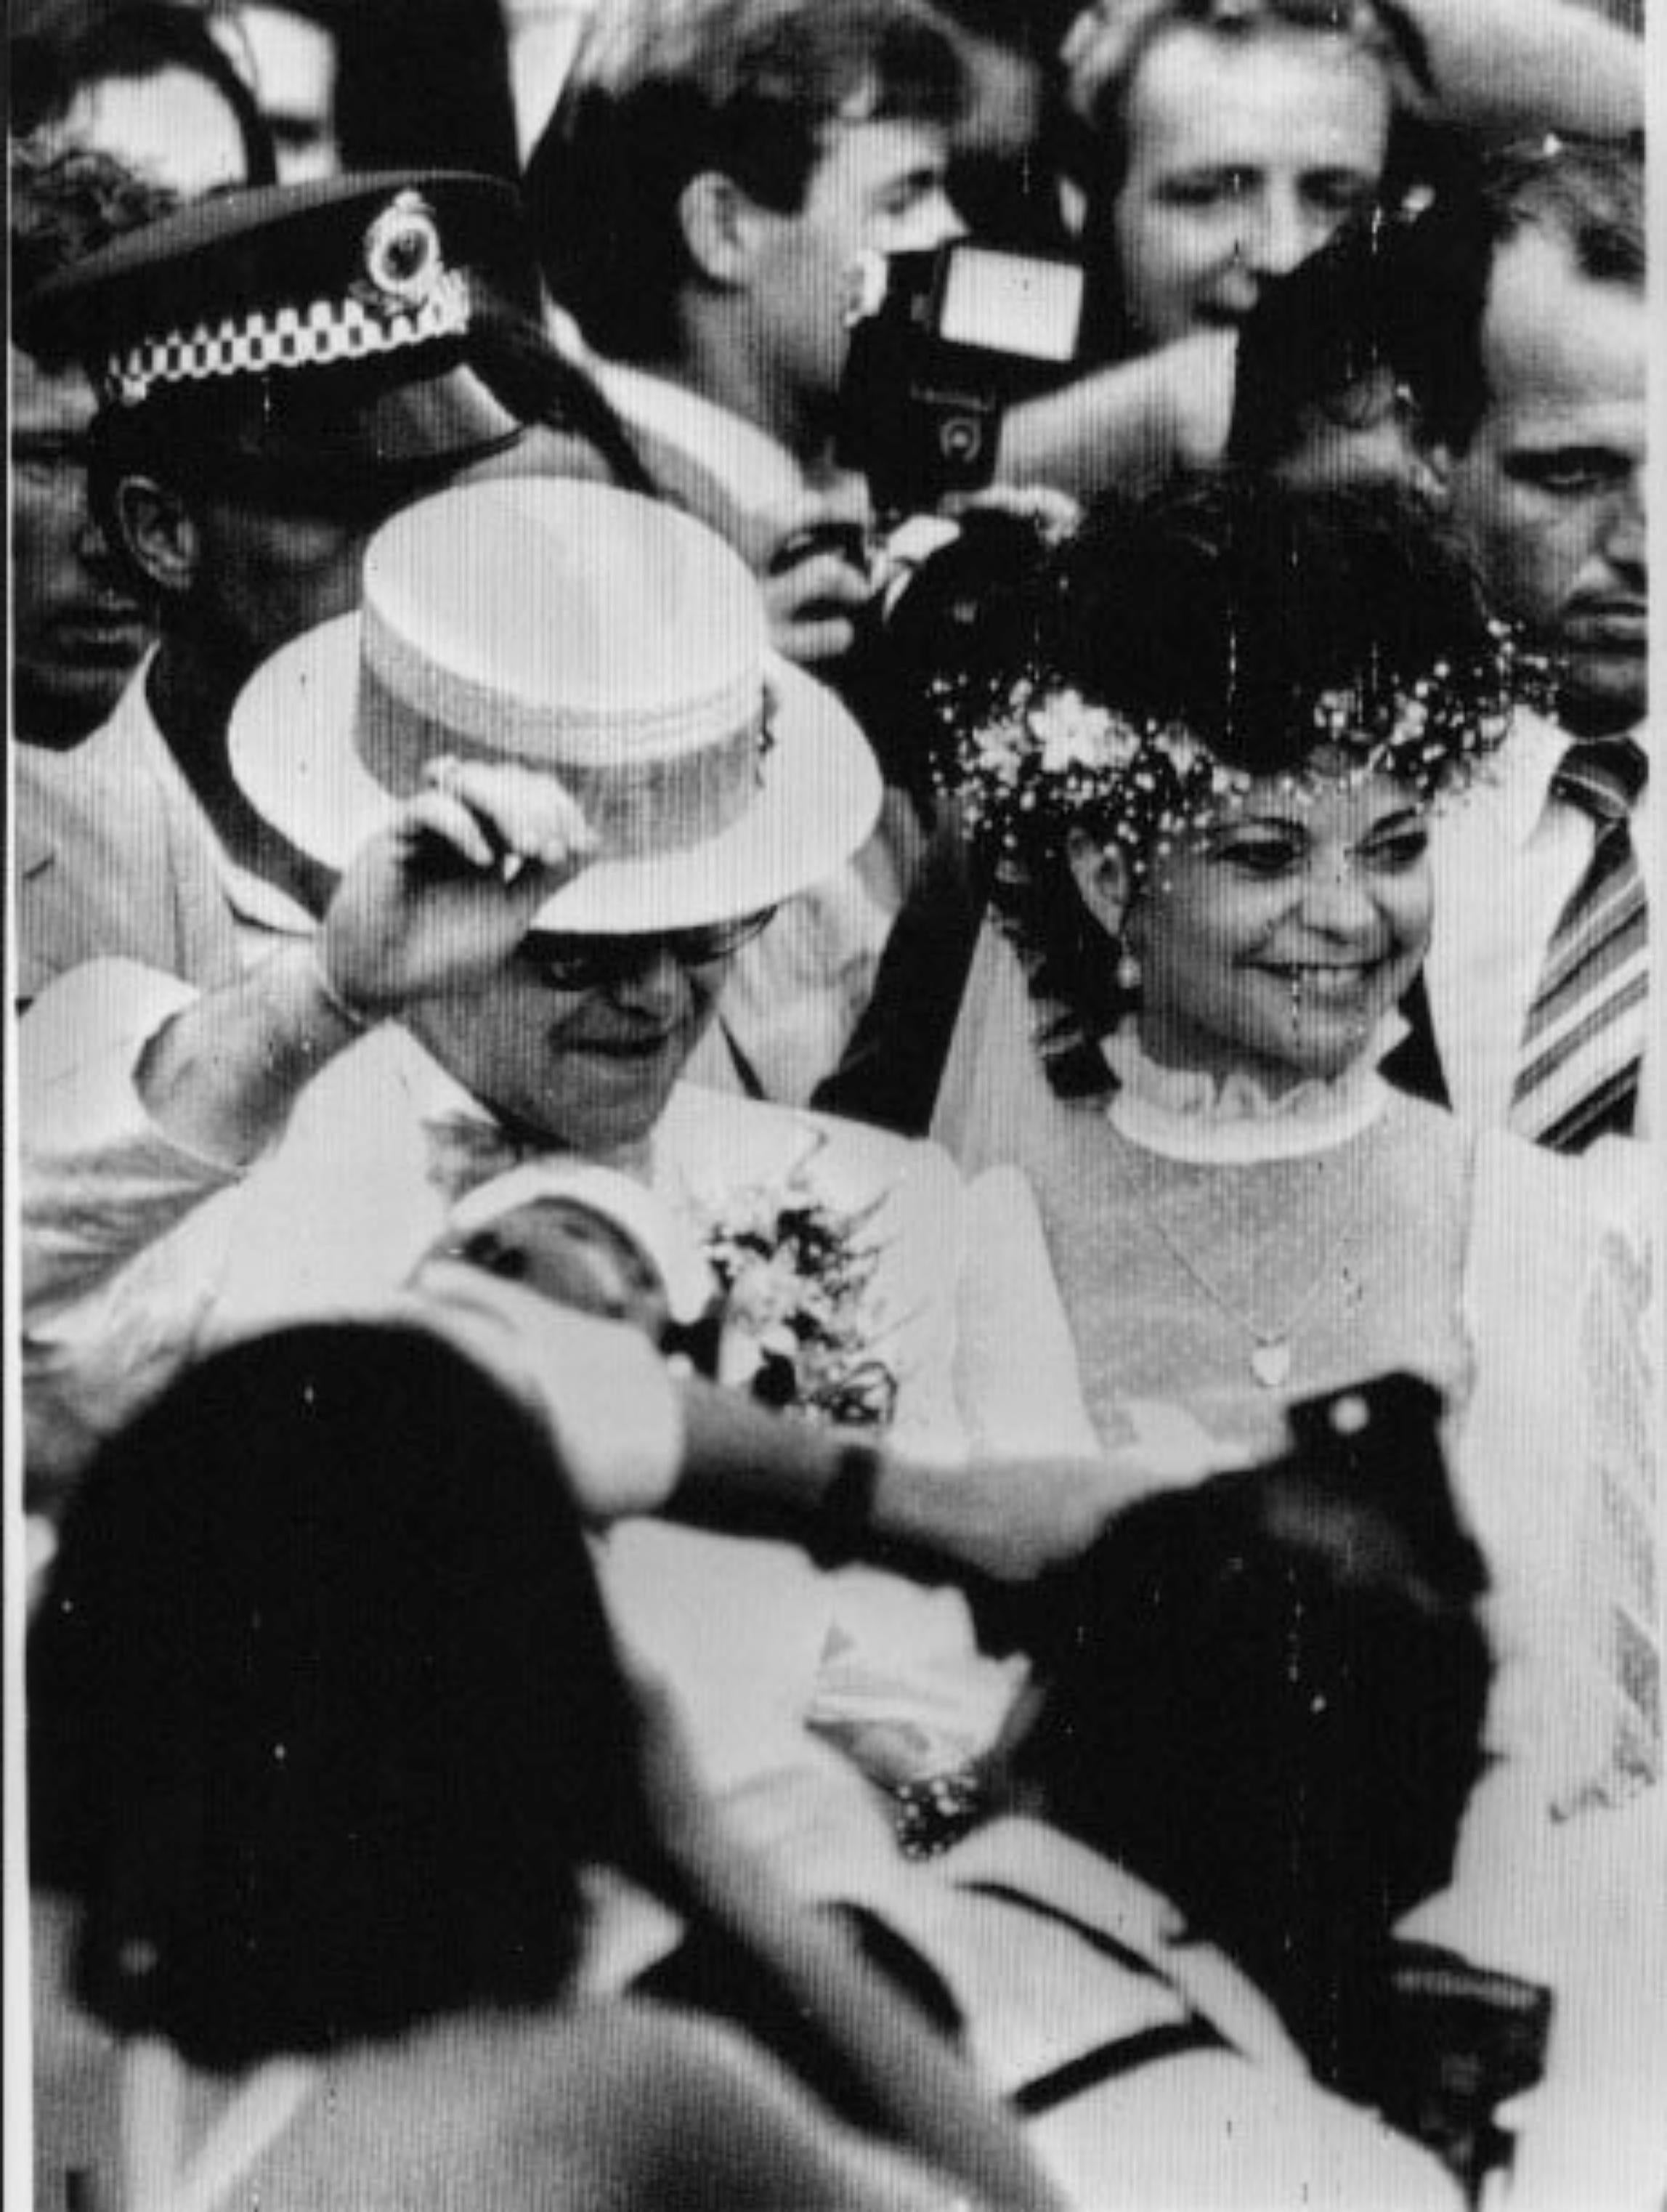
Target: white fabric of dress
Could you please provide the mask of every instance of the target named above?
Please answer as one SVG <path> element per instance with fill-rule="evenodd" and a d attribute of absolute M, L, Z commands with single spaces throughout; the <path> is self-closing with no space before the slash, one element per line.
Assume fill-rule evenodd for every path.
<path fill-rule="evenodd" d="M 1662 1196 L 1644 1148 L 1617 1143 L 1571 1161 L 1399 1097 L 1378 1080 L 1370 1060 L 1270 1103 L 1252 1085 L 1155 1068 L 1125 1034 L 1107 1047 L 1123 1078 L 1111 1098 L 1067 1103 L 1053 1095 L 1032 1044 L 1031 1005 L 1019 957 L 996 927 L 985 924 L 946 1072 L 933 1133 L 970 1175 L 1003 1161 L 1030 1177 L 1079 1360 L 1083 1394 L 1104 1445 L 1126 1444 L 1166 1398 L 1178 1401 L 1224 1447 L 1257 1455 L 1281 1448 L 1287 1404 L 1395 1367 L 1425 1374 L 1453 1405 L 1446 1439 L 1458 1497 L 1489 1560 L 1502 1664 L 1494 1719 L 1500 1741 L 1550 1762 L 1538 1784 L 1559 1804 L 1576 1802 L 1596 1772 L 1660 1773 L 1662 1691 L 1652 1501 L 1660 1447 L 1657 1410 Z M 1268 1390 L 1250 1372 L 1251 1322 L 1292 1324 L 1289 1377 Z M 1178 1246 L 1224 1295 L 1213 1302 L 1177 1255 Z"/>

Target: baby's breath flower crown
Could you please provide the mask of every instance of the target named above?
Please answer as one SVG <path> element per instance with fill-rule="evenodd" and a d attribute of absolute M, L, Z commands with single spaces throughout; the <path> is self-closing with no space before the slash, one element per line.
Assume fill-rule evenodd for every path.
<path fill-rule="evenodd" d="M 1003 697 L 972 699 L 953 677 L 937 680 L 932 702 L 944 738 L 933 770 L 938 789 L 958 800 L 963 823 L 995 888 L 1035 878 L 1063 857 L 1068 835 L 1076 828 L 1123 846 L 1137 877 L 1176 840 L 1204 829 L 1258 777 L 1272 775 L 1298 795 L 1326 782 L 1388 774 L 1429 804 L 1464 788 L 1483 769 L 1507 734 L 1515 705 L 1543 694 L 1541 665 L 1521 653 L 1506 625 L 1492 623 L 1488 656 L 1464 668 L 1443 661 L 1408 680 L 1379 669 L 1293 702 L 1279 763 L 1240 766 L 1229 731 L 1218 750 L 1178 720 L 1133 716 L 1087 698 L 1080 689 L 1038 668 L 1019 676 Z"/>

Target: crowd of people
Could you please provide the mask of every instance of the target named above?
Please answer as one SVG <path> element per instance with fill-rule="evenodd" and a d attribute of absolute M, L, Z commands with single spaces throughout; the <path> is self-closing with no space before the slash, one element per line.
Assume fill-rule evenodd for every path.
<path fill-rule="evenodd" d="M 13 918 L 34 2203 L 68 2212 L 512 2206 L 1660 2210 L 1667 2200 L 1667 1840 L 1658 1558 L 1662 1079 L 1650 916 L 1662 854 L 1649 726 L 1644 58 L 1639 10 L 1585 0 L 29 0 L 11 25 Z M 1064 272 L 1078 305 L 1067 344 L 1040 343 Z"/>

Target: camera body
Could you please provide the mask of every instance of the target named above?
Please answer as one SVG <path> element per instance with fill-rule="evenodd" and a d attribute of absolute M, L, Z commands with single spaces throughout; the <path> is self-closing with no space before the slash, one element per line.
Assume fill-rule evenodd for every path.
<path fill-rule="evenodd" d="M 1003 416 L 1015 401 L 1049 387 L 1070 374 L 1079 356 L 1086 276 L 1081 265 L 1064 258 L 1018 253 L 959 239 L 930 252 L 865 257 L 851 311 L 852 337 L 840 391 L 837 458 L 867 476 L 876 513 L 887 520 L 933 509 L 945 495 L 983 489 L 995 472 Z"/>

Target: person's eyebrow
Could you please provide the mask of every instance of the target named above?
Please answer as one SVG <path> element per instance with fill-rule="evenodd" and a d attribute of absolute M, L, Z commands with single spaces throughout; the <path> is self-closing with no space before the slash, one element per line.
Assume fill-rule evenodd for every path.
<path fill-rule="evenodd" d="M 1245 831 L 1295 835 L 1306 838 L 1308 833 L 1306 819 L 1297 811 L 1240 811 L 1228 817 L 1216 819 L 1205 826 L 1206 842 L 1220 844 Z M 1270 801 L 1269 808 L 1276 807 L 1279 802 Z"/>
<path fill-rule="evenodd" d="M 1506 469 L 1538 470 L 1551 467 L 1611 468 L 1632 466 L 1633 457 L 1618 445 L 1599 441 L 1561 441 L 1553 433 L 1539 437 L 1531 433 L 1512 444 L 1504 458 Z"/>
<path fill-rule="evenodd" d="M 1386 833 L 1393 834 L 1407 827 L 1423 828 L 1428 821 L 1428 809 L 1415 802 L 1378 819 L 1367 830 L 1361 842 L 1365 842 Z"/>

